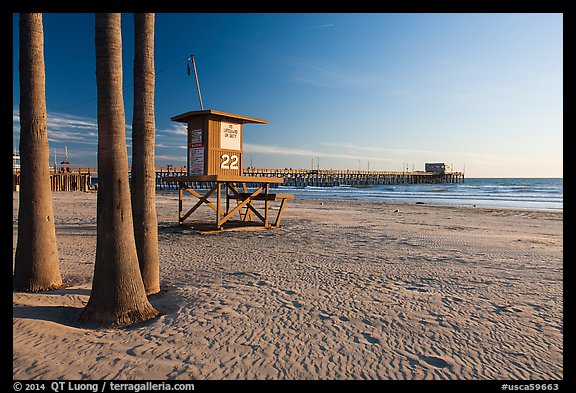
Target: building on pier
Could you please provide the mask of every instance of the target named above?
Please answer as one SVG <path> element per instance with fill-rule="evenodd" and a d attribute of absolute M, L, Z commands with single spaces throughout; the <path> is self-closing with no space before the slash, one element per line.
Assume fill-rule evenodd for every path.
<path fill-rule="evenodd" d="M 451 165 L 443 163 L 425 163 L 425 172 L 441 173 L 441 174 L 449 172 L 452 172 L 452 168 Z"/>

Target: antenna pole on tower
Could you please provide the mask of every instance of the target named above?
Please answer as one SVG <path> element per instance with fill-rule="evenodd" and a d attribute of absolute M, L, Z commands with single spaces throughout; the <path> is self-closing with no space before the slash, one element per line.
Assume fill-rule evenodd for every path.
<path fill-rule="evenodd" d="M 203 110 L 203 104 L 202 99 L 197 71 L 194 58 L 194 57 L 193 53 L 190 58 L 193 66 L 193 69 L 195 77 L 197 88 L 200 104 L 201 110 Z"/>

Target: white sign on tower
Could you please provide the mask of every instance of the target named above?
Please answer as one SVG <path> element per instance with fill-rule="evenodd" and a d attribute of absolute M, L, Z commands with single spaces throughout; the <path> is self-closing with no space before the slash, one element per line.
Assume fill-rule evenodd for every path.
<path fill-rule="evenodd" d="M 241 124 L 227 122 L 221 121 L 221 130 L 220 147 L 223 149 L 235 150 L 240 151 L 241 149 Z"/>

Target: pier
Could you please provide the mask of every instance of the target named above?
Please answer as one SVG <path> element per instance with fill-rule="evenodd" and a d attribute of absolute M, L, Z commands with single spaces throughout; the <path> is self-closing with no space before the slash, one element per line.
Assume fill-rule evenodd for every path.
<path fill-rule="evenodd" d="M 364 186 L 433 183 L 464 183 L 464 172 L 444 172 L 440 173 L 419 171 L 370 171 L 348 170 L 322 170 L 300 169 L 271 169 L 245 168 L 242 175 L 257 177 L 280 177 L 285 179 L 283 185 L 295 187 L 328 187 L 345 185 L 352 186 Z M 97 176 L 97 168 L 68 168 L 64 171 L 52 171 L 50 178 L 53 191 L 82 191 L 86 192 L 95 188 L 92 184 L 92 176 Z M 170 176 L 187 176 L 186 166 L 161 166 L 156 168 L 156 190 L 177 190 L 177 185 L 173 182 L 168 182 L 163 179 Z M 20 175 L 16 167 L 13 172 L 13 190 L 18 191 Z M 205 183 L 189 184 L 195 188 L 205 188 L 211 186 Z"/>
<path fill-rule="evenodd" d="M 312 186 L 319 187 L 328 187 L 345 185 L 352 186 L 364 186 L 406 184 L 439 183 L 464 183 L 464 172 L 435 172 L 413 171 L 369 171 L 347 170 L 318 170 L 296 169 L 271 169 L 245 168 L 243 172 L 244 176 L 261 177 L 273 177 L 284 178 L 283 186 L 302 187 Z M 156 185 L 158 190 L 175 189 L 175 184 L 163 181 L 164 176 L 186 176 L 186 167 L 161 167 L 156 169 Z M 208 187 L 205 183 L 190 186 L 197 188 Z"/>
<path fill-rule="evenodd" d="M 412 172 L 380 171 L 338 170 L 314 170 L 292 169 L 261 169 L 249 168 L 244 170 L 245 174 L 252 176 L 283 177 L 285 186 L 302 187 L 312 186 L 319 187 L 328 187 L 345 185 L 352 186 L 367 186 L 393 184 L 447 183 L 459 183 L 464 181 L 464 175 L 460 172 L 447 172 L 441 173 L 416 171 Z"/>
<path fill-rule="evenodd" d="M 76 168 L 73 170 L 55 170 L 51 168 L 50 178 L 51 188 L 52 191 L 72 191 L 87 192 L 93 189 L 92 180 L 92 172 L 90 172 L 89 168 Z M 19 191 L 20 185 L 20 170 L 14 167 L 13 172 L 13 191 Z"/>

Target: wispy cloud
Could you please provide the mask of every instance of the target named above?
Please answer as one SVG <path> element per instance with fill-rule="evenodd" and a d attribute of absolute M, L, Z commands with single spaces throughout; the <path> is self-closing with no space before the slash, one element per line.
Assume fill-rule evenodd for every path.
<path fill-rule="evenodd" d="M 175 149 L 186 149 L 187 137 L 187 125 L 180 123 L 172 123 L 168 128 L 156 129 L 156 148 Z"/>
<path fill-rule="evenodd" d="M 517 165 L 519 169 L 523 165 L 526 167 L 537 167 L 537 165 L 545 165 L 546 162 L 556 162 L 553 160 L 545 160 L 538 157 L 504 156 L 488 152 L 484 153 L 479 153 L 461 150 L 457 151 L 426 150 L 420 149 L 390 148 L 371 146 L 363 146 L 347 143 L 343 143 L 321 142 L 320 144 L 334 149 L 338 151 L 343 151 L 347 154 L 335 154 L 332 156 L 341 157 L 352 157 L 356 155 L 360 156 L 362 151 L 368 152 L 372 155 L 384 154 L 388 157 L 392 157 L 386 161 L 397 163 L 400 160 L 404 159 L 409 161 L 414 159 L 414 157 L 420 157 L 425 160 L 429 159 L 434 161 L 434 157 L 449 163 L 460 162 L 470 166 L 481 168 L 487 165 L 496 166 Z M 371 160 L 377 159 L 363 156 L 356 159 Z M 562 162 L 562 156 L 556 160 L 557 164 Z"/>
<path fill-rule="evenodd" d="M 365 72 L 356 68 L 345 68 L 346 66 L 339 66 L 334 62 L 323 62 L 290 54 L 273 48 L 262 46 L 252 45 L 251 47 L 265 54 L 269 57 L 274 59 L 276 63 L 281 64 L 288 69 L 288 78 L 301 83 L 322 87 L 330 87 L 328 88 L 340 87 L 372 86 L 390 81 L 390 77 L 381 73 L 369 72 Z M 334 24 L 327 24 L 308 27 L 307 29 L 320 29 L 329 28 L 335 26 Z"/>
<path fill-rule="evenodd" d="M 468 85 L 458 84 L 453 88 L 452 97 L 455 101 L 460 103 L 464 100 L 477 99 L 496 99 L 507 96 L 514 91 L 510 88 L 497 83 L 487 84 L 486 83 L 481 85 Z"/>
<path fill-rule="evenodd" d="M 381 76 L 373 75 L 357 71 L 348 71 L 331 64 L 324 64 L 312 61 L 292 59 L 288 62 L 294 67 L 292 78 L 299 82 L 322 87 L 328 87 L 332 88 L 337 87 L 368 86 L 384 81 Z"/>
<path fill-rule="evenodd" d="M 179 163 L 183 163 L 183 165 L 186 165 L 187 157 L 184 155 L 175 156 L 173 155 L 155 155 L 155 159 L 161 161 L 165 161 L 170 163 L 173 162 Z"/>
<path fill-rule="evenodd" d="M 96 145 L 98 137 L 98 124 L 96 119 L 55 112 L 49 112 L 47 115 L 47 121 L 48 141 L 58 143 L 75 143 Z M 20 123 L 19 108 L 13 108 L 13 126 L 14 140 L 19 139 Z M 131 125 L 126 125 L 127 130 L 131 130 Z M 126 133 L 129 140 L 131 137 L 130 133 Z"/>
<path fill-rule="evenodd" d="M 364 154 L 349 154 L 338 152 L 327 152 L 288 147 L 271 146 L 248 143 L 243 144 L 245 152 L 250 153 L 270 154 L 274 155 L 295 156 L 318 157 L 324 157 L 344 159 L 362 160 L 385 161 L 394 162 L 395 160 L 382 157 L 369 157 Z"/>
<path fill-rule="evenodd" d="M 509 71 L 512 75 L 531 76 L 544 74 L 541 72 L 532 70 L 524 69 L 512 69 Z"/>
<path fill-rule="evenodd" d="M 48 138 L 49 142 L 61 143 L 73 143 L 95 145 L 97 144 L 97 121 L 91 118 L 75 116 L 61 113 L 48 113 L 47 118 L 47 124 Z M 20 123 L 19 108 L 13 108 L 13 128 L 14 140 L 19 139 Z"/>
<path fill-rule="evenodd" d="M 65 129 L 70 130 L 90 130 L 95 131 L 89 134 L 93 135 L 97 135 L 97 131 L 98 127 L 97 121 L 94 119 L 76 116 L 60 113 L 48 113 L 47 123 L 48 129 L 59 130 Z"/>
<path fill-rule="evenodd" d="M 178 145 L 174 145 L 168 144 L 164 142 L 159 142 L 157 139 L 155 146 L 157 148 L 162 148 L 175 149 L 173 148 L 180 149 L 186 149 L 187 147 L 188 146 L 180 144 Z"/>
<path fill-rule="evenodd" d="M 183 123 L 172 123 L 170 127 L 169 128 L 157 129 L 156 132 L 157 135 L 178 135 L 187 136 L 187 126 Z"/>
<path fill-rule="evenodd" d="M 429 150 L 415 149 L 397 148 L 388 148 L 372 146 L 362 146 L 349 143 L 320 142 L 320 144 L 326 146 L 334 148 L 343 149 L 354 151 L 366 151 L 374 153 L 383 153 L 406 154 L 411 154 L 416 153 L 420 154 L 437 155 L 448 154 L 448 152 L 437 151 Z"/>

